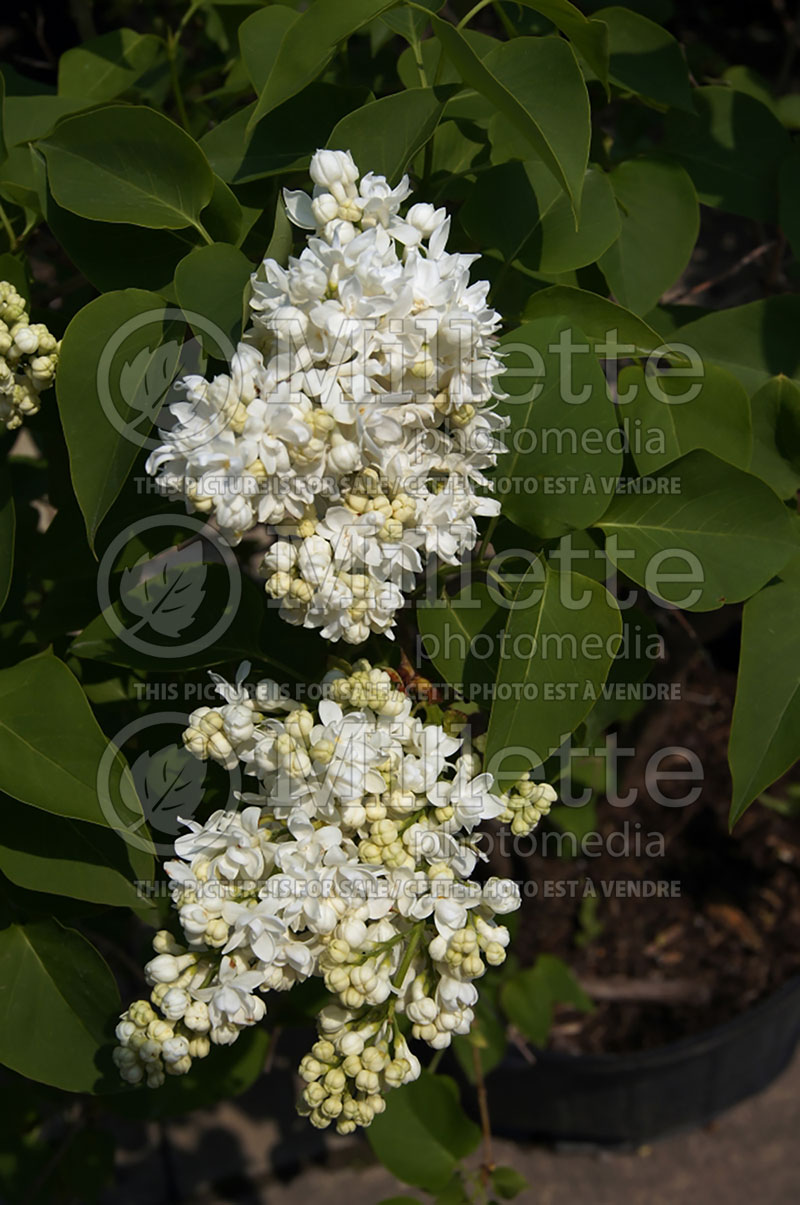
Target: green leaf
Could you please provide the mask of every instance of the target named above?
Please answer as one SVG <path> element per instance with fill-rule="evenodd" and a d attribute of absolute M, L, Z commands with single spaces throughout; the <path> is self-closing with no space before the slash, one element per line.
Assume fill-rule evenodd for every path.
<path fill-rule="evenodd" d="M 239 45 L 247 73 L 256 91 L 260 92 L 265 86 L 280 50 L 282 41 L 289 28 L 298 20 L 299 14 L 288 7 L 281 5 L 272 5 L 253 13 L 239 26 L 238 37 Z"/>
<path fill-rule="evenodd" d="M 490 1177 L 491 1185 L 496 1195 L 503 1200 L 512 1200 L 529 1187 L 529 1181 L 512 1167 L 502 1166 L 493 1168 Z"/>
<path fill-rule="evenodd" d="M 109 759 L 109 743 L 98 724 L 78 682 L 63 662 L 47 651 L 0 671 L 0 789 L 22 802 L 59 816 L 105 826 L 110 824 L 97 796 L 102 765 L 108 764 L 108 797 L 114 805 L 124 799 L 127 811 L 135 807 L 141 815 L 133 779 L 122 755 L 118 751 Z"/>
<path fill-rule="evenodd" d="M 13 573 L 16 521 L 14 500 L 11 488 L 11 480 L 5 465 L 0 471 L 0 612 L 4 606 L 10 589 Z"/>
<path fill-rule="evenodd" d="M 369 170 L 384 175 L 393 183 L 399 179 L 417 153 L 433 134 L 443 112 L 446 96 L 443 89 L 415 88 L 381 98 L 351 112 L 341 119 L 330 134 L 327 144 L 331 149 L 349 149 L 362 171 Z"/>
<path fill-rule="evenodd" d="M 5 134 L 5 98 L 6 94 L 5 81 L 1 71 L 0 74 L 0 164 L 6 159 L 8 151 Z"/>
<path fill-rule="evenodd" d="M 578 726 L 592 708 L 619 647 L 621 620 L 617 604 L 601 583 L 575 573 L 558 573 L 537 559 L 524 576 L 515 595 L 504 634 L 486 744 L 485 765 L 503 787 L 544 762 Z"/>
<path fill-rule="evenodd" d="M 90 1092 L 99 1087 L 101 1078 L 97 1058 L 110 1037 L 109 1031 L 120 1006 L 116 984 L 107 966 L 93 946 L 76 931 L 62 926 L 57 920 L 44 920 L 25 925 L 11 924 L 0 931 L 0 977 L 5 989 L 0 995 L 0 1062 L 25 1077 L 72 1092 Z"/>
<path fill-rule="evenodd" d="M 500 636 L 506 617 L 492 597 L 486 585 L 478 582 L 453 595 L 430 602 L 419 602 L 416 612 L 423 650 L 432 661 L 446 683 L 463 689 L 464 697 L 468 699 L 473 695 L 472 686 L 492 684 L 496 675 Z"/>
<path fill-rule="evenodd" d="M 790 244 L 795 260 L 800 260 L 800 150 L 794 144 L 781 163 L 779 178 L 779 223 Z"/>
<path fill-rule="evenodd" d="M 546 17 L 563 33 L 570 39 L 576 49 L 583 57 L 605 87 L 608 83 L 609 57 L 609 45 L 608 30 L 603 19 L 589 19 L 567 0 L 517 0 L 520 4 L 534 9 Z"/>
<path fill-rule="evenodd" d="M 753 433 L 752 458 L 749 467 L 751 472 L 764 481 L 783 499 L 793 498 L 800 486 L 800 389 L 784 376 L 779 376 L 765 383 L 751 398 Z"/>
<path fill-rule="evenodd" d="M 585 83 L 571 47 L 561 38 L 517 38 L 496 48 L 482 61 L 454 26 L 433 16 L 433 28 L 444 49 L 465 82 L 486 97 L 522 132 L 568 196 L 575 219 L 580 212 L 581 194 L 587 165 L 590 135 L 590 112 Z"/>
<path fill-rule="evenodd" d="M 640 474 L 653 473 L 686 453 L 699 449 L 711 450 L 718 457 L 739 468 L 748 469 L 751 461 L 753 438 L 749 399 L 742 385 L 731 373 L 712 364 L 702 366 L 697 380 L 648 372 L 637 366 L 626 367 L 620 372 L 618 382 L 618 404 L 628 431 L 633 456 Z"/>
<path fill-rule="evenodd" d="M 248 130 L 252 131 L 260 120 L 279 105 L 298 93 L 320 73 L 329 61 L 338 43 L 342 41 L 393 4 L 396 0 L 349 0 L 346 4 L 315 4 L 302 13 L 289 27 L 284 34 L 261 91 L 254 111 L 248 123 Z"/>
<path fill-rule="evenodd" d="M 58 205 L 48 187 L 44 204 L 44 216 L 52 233 L 71 261 L 95 288 L 102 292 L 125 288 L 162 290 L 171 284 L 177 264 L 189 248 L 184 236 L 166 230 L 157 230 L 131 225 L 94 221 L 81 217 Z"/>
<path fill-rule="evenodd" d="M 695 451 L 668 466 L 659 477 L 642 477 L 639 492 L 618 495 L 599 524 L 606 535 L 606 555 L 621 571 L 655 595 L 682 609 L 704 611 L 749 598 L 780 570 L 797 547 L 788 513 L 776 496 L 761 480 L 725 463 L 705 451 Z"/>
<path fill-rule="evenodd" d="M 173 671 L 214 665 L 255 655 L 259 647 L 261 629 L 268 621 L 269 610 L 265 606 L 262 591 L 248 579 L 237 579 L 232 587 L 230 566 L 202 561 L 203 552 L 197 532 L 186 549 L 172 550 L 153 564 L 153 569 L 143 568 L 144 581 L 128 586 L 123 573 L 120 597 L 91 621 L 70 645 L 70 652 L 82 659 L 103 661 L 114 665 L 142 669 L 157 669 L 167 664 Z M 266 655 L 291 660 L 295 642 L 303 636 L 288 631 Z M 148 565 L 146 553 L 142 565 Z"/>
<path fill-rule="evenodd" d="M 800 756 L 800 629 L 796 620 L 800 609 L 800 585 L 796 582 L 780 582 L 755 595 L 744 607 L 741 650 L 735 704 L 730 736 L 729 761 L 733 782 L 731 825 L 737 821 L 753 800 L 789 769 Z"/>
<path fill-rule="evenodd" d="M 67 51 L 61 56 L 58 66 L 58 96 L 71 97 L 83 101 L 85 105 L 103 103 L 114 99 L 133 87 L 145 73 L 153 71 L 159 64 L 166 68 L 166 48 L 162 39 L 152 34 L 142 34 L 126 27 L 103 34 Z"/>
<path fill-rule="evenodd" d="M 57 398 L 70 458 L 70 469 L 75 493 L 85 520 L 90 544 L 93 549 L 99 525 L 119 493 L 160 408 L 165 389 L 178 362 L 180 347 L 174 325 L 171 332 L 163 299 L 143 290 L 128 289 L 99 297 L 80 310 L 68 326 L 62 344 L 56 387 Z"/>
<path fill-rule="evenodd" d="M 63 120 L 51 136 L 40 144 L 46 159 L 51 190 L 58 204 L 83 217 L 115 223 L 127 223 L 152 228 L 179 229 L 188 226 L 198 226 L 201 212 L 210 201 L 214 185 L 213 174 L 202 151 L 186 132 L 157 112 L 144 107 L 113 105 Z"/>
<path fill-rule="evenodd" d="M 601 256 L 599 264 L 616 299 L 635 313 L 645 314 L 654 307 L 662 293 L 677 280 L 687 265 L 699 233 L 699 209 L 693 185 L 686 171 L 677 164 L 665 160 L 641 158 L 622 162 L 609 173 L 609 179 L 622 213 L 621 231 L 618 240 Z"/>
<path fill-rule="evenodd" d="M 175 286 L 178 302 L 188 315 L 198 314 L 218 328 L 219 336 L 210 339 L 203 326 L 192 325 L 195 332 L 202 340 L 206 354 L 212 355 L 227 343 L 235 347 L 241 337 L 244 293 L 249 283 L 252 266 L 240 250 L 223 243 L 193 249 L 178 265 L 175 276 Z"/>
<path fill-rule="evenodd" d="M 693 108 L 688 69 L 679 43 L 661 26 L 626 7 L 608 7 L 594 14 L 596 20 L 604 22 L 608 30 L 610 55 L 609 76 L 614 83 L 660 105 L 671 106 L 691 112 Z"/>
<path fill-rule="evenodd" d="M 3 797 L 2 801 L 3 817 L 3 834 L 0 840 L 0 870 L 12 882 L 23 888 L 116 907 L 142 908 L 144 900 L 136 893 L 134 878 L 152 880 L 154 873 L 152 857 L 136 851 L 136 867 L 131 865 L 127 854 L 134 854 L 118 835 L 97 826 L 54 816 Z"/>
<path fill-rule="evenodd" d="M 246 130 L 255 106 L 250 105 L 221 122 L 201 138 L 200 145 L 216 173 L 227 182 L 240 184 L 304 167 L 316 148 L 324 146 L 335 123 L 366 100 L 365 89 L 358 87 L 345 87 L 323 82 L 315 82 L 274 110 L 256 128 L 251 137 Z"/>
<path fill-rule="evenodd" d="M 726 87 L 712 86 L 697 89 L 694 94 L 696 115 L 674 111 L 667 115 L 665 150 L 685 166 L 695 185 L 700 201 L 743 216 L 774 222 L 777 217 L 778 176 L 780 165 L 790 146 L 789 136 L 775 116 L 760 102 L 745 94 Z"/>
<path fill-rule="evenodd" d="M 460 215 L 465 228 L 482 252 L 497 250 L 504 263 L 519 263 L 522 269 L 550 275 L 568 271 L 594 262 L 618 237 L 620 229 L 619 213 L 606 174 L 590 167 L 585 180 L 580 221 L 577 228 L 566 196 L 542 163 L 531 160 L 524 163 L 512 161 L 482 172 L 471 189 Z M 503 197 L 502 206 L 497 204 L 497 197 Z"/>
<path fill-rule="evenodd" d="M 573 322 L 584 334 L 595 352 L 603 358 L 610 354 L 609 344 L 616 337 L 617 355 L 635 357 L 650 356 L 655 350 L 666 359 L 682 360 L 683 356 L 672 354 L 659 333 L 645 322 L 625 308 L 591 292 L 570 286 L 557 285 L 538 291 L 532 295 L 525 309 L 524 317 L 529 320 L 547 316 L 561 315 Z"/>
<path fill-rule="evenodd" d="M 420 41 L 430 18 L 429 14 L 438 10 L 442 5 L 441 0 L 421 0 L 421 7 L 428 11 L 420 11 L 420 7 L 411 8 L 404 5 L 399 6 L 384 13 L 380 19 L 391 31 L 397 34 L 413 45 Z"/>
<path fill-rule="evenodd" d="M 374 1152 L 384 1166 L 405 1183 L 434 1192 L 444 1188 L 452 1175 L 458 1161 L 472 1152 L 480 1142 L 480 1129 L 466 1117 L 461 1108 L 456 1083 L 449 1078 L 423 1071 L 420 1078 L 387 1095 L 385 1112 L 377 1115 L 367 1131 L 367 1136 Z"/>
<path fill-rule="evenodd" d="M 800 382 L 800 343 L 796 337 L 800 322 L 800 296 L 781 295 L 724 310 L 716 311 L 684 325 L 676 337 L 676 342 L 690 345 L 706 362 L 712 361 L 733 373 L 751 395 L 772 377 L 781 374 Z"/>
<path fill-rule="evenodd" d="M 47 136 L 53 129 L 59 120 L 84 108 L 86 102 L 75 98 L 41 94 L 21 96 L 6 96 L 4 110 L 4 127 L 6 144 L 9 149 Z"/>
<path fill-rule="evenodd" d="M 545 1046 L 551 1028 L 554 1004 L 563 1003 L 568 1004 L 582 1012 L 590 1012 L 593 1007 L 592 1001 L 581 988 L 566 965 L 553 955 L 540 954 L 534 966 L 518 973 L 506 982 L 501 989 L 501 1001 L 510 1021 L 537 1046 Z"/>
<path fill-rule="evenodd" d="M 26 145 L 11 148 L 5 161 L 0 168 L 0 191 L 5 198 L 37 215 L 41 208 L 39 182 L 36 169 L 35 154 L 32 146 Z"/>
<path fill-rule="evenodd" d="M 242 207 L 234 193 L 222 179 L 215 175 L 213 192 L 211 200 L 201 215 L 203 224 L 211 238 L 217 242 L 232 244 L 238 246 L 242 229 L 243 215 Z"/>
<path fill-rule="evenodd" d="M 501 499 L 504 513 L 519 526 L 543 538 L 559 537 L 571 528 L 585 528 L 605 512 L 622 466 L 622 445 L 617 434 L 617 422 L 603 373 L 582 332 L 559 318 L 548 317 L 529 322 L 500 340 L 506 356 L 501 388 L 510 396 L 498 403 L 498 412 L 510 419 L 510 429 L 503 437 L 509 453 L 501 458 Z M 569 334 L 571 346 L 583 346 L 583 354 L 573 354 L 570 365 L 571 400 L 566 394 L 562 371 L 562 332 Z"/>
<path fill-rule="evenodd" d="M 30 295 L 30 286 L 25 263 L 14 254 L 7 252 L 0 255 L 0 279 L 7 281 L 13 285 L 21 296 L 29 303 Z"/>

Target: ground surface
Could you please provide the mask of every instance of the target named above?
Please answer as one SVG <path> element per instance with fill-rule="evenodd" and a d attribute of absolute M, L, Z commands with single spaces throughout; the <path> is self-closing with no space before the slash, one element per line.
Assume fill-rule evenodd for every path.
<path fill-rule="evenodd" d="M 299 1119 L 271 1117 L 273 1100 L 283 1098 L 286 1087 L 283 1071 L 277 1067 L 275 1078 L 265 1077 L 244 1096 L 187 1120 L 146 1127 L 119 1125 L 118 1183 L 101 1197 L 102 1205 L 206 1205 L 304 1205 L 312 1201 L 335 1205 L 374 1205 L 402 1189 L 382 1167 L 370 1163 L 369 1149 L 345 1139 L 324 1144 Z M 800 1198 L 800 1166 L 797 1137 L 800 1127 L 800 1053 L 788 1071 L 759 1097 L 745 1102 L 702 1131 L 676 1136 L 633 1153 L 561 1150 L 496 1142 L 495 1161 L 515 1166 L 533 1187 L 517 1199 L 524 1205 L 550 1205 L 563 1200 L 579 1205 L 679 1205 L 701 1199 L 705 1205 L 794 1205 Z"/>

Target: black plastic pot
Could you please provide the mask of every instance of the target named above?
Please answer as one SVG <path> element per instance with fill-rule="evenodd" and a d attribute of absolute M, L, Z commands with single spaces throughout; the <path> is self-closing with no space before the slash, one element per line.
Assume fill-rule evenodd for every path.
<path fill-rule="evenodd" d="M 486 1078 L 493 1130 L 508 1137 L 577 1143 L 608 1144 L 639 1144 L 672 1132 L 701 1126 L 742 1100 L 762 1090 L 787 1066 L 800 1039 L 800 976 L 736 1018 L 697 1035 L 639 1053 L 618 1055 L 574 1056 L 542 1051 L 533 1066 L 516 1050 Z"/>

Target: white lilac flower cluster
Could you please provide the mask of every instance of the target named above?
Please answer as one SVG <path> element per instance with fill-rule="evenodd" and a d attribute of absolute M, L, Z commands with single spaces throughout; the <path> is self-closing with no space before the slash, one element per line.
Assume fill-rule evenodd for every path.
<path fill-rule="evenodd" d="M 217 811 L 204 823 L 188 822 L 189 833 L 175 841 L 176 859 L 166 865 L 184 939 L 179 944 L 164 930 L 154 940 L 156 956 L 145 969 L 152 997 L 134 1003 L 119 1020 L 115 1058 L 124 1080 L 159 1085 L 166 1074 L 181 1075 L 214 1044 L 228 1044 L 265 1014 L 264 991 L 283 991 L 316 974 L 333 997 L 318 1015 L 319 1038 L 299 1067 L 305 1087 L 301 1109 L 319 1128 L 335 1123 L 341 1133 L 368 1124 L 384 1107 L 384 1092 L 419 1076 L 420 1064 L 408 1045 L 409 1035 L 439 1050 L 469 1030 L 477 997 L 476 978 L 503 961 L 510 934 L 495 918 L 520 906 L 516 883 L 493 877 L 482 885 L 469 878 L 479 856 L 477 826 L 487 819 L 513 815 L 515 828 L 544 812 L 555 795 L 550 786 L 521 782 L 510 795 L 494 794 L 492 776 L 481 771 L 480 758 L 440 724 L 424 721 L 390 674 L 361 661 L 349 673 L 331 672 L 316 713 L 284 697 L 274 682 L 262 681 L 254 693 L 215 677 L 224 705 L 196 710 L 184 735 L 185 746 L 198 758 L 210 758 L 231 769 L 241 764 L 258 781 L 258 791 L 242 795 L 243 811 Z"/>
<path fill-rule="evenodd" d="M 491 487 L 485 474 L 504 447 L 496 436 L 507 424 L 493 409 L 502 365 L 494 349 L 500 316 L 487 305 L 488 282 L 468 280 L 474 256 L 445 251 L 450 221 L 444 209 L 420 202 L 399 213 L 410 192 L 407 176 L 393 189 L 382 175 L 360 174 L 349 152 L 322 150 L 311 159 L 314 193 L 284 192 L 289 219 L 310 232 L 305 248 L 284 267 L 266 258 L 252 278 L 252 324 L 234 356 L 230 372 L 211 381 L 192 376 L 183 381 L 187 399 L 170 405 L 174 424 L 147 463 L 163 489 L 211 516 L 232 544 L 257 523 L 267 523 L 277 537 L 263 560 L 267 591 L 289 622 L 321 630 L 324 638 L 361 644 L 373 631 L 390 635 L 398 611 L 428 558 L 456 565 L 477 542 L 476 516 L 497 515 L 500 503 L 480 492 Z"/>
<path fill-rule="evenodd" d="M 40 407 L 39 395 L 53 383 L 57 366 L 60 345 L 44 324 L 30 323 L 24 300 L 11 283 L 0 280 L 0 424 L 4 424 L 6 431 L 20 427 L 24 419 L 37 413 Z"/>

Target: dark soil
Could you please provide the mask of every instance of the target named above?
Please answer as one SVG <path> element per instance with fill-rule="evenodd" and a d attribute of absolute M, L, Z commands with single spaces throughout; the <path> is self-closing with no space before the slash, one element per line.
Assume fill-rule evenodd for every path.
<path fill-rule="evenodd" d="M 551 1037 L 551 1047 L 568 1052 L 621 1052 L 653 1047 L 700 1031 L 735 1016 L 800 972 L 800 821 L 756 802 L 729 834 L 728 819 L 731 786 L 726 755 L 735 678 L 700 656 L 688 662 L 679 701 L 656 703 L 628 744 L 636 749 L 620 789 L 635 787 L 639 797 L 630 808 L 613 807 L 605 798 L 598 803 L 597 830 L 604 835 L 628 832 L 630 850 L 622 858 L 605 851 L 598 857 L 527 856 L 519 868 L 538 894 L 524 901 L 516 947 L 522 962 L 532 962 L 542 951 L 556 954 L 570 965 L 596 1004 L 591 1015 L 559 1010 Z M 692 749 L 703 761 L 704 779 L 699 799 L 686 807 L 659 806 L 648 791 L 644 770 L 652 751 L 672 745 Z M 616 890 L 642 892 L 646 883 L 678 883 L 677 894 L 616 896 Z M 686 782 L 661 785 L 662 794 L 685 798 Z M 785 781 L 772 788 L 770 796 L 785 796 Z M 596 899 L 586 901 L 587 879 L 596 890 Z M 674 769 L 686 769 L 683 757 L 674 755 Z"/>

